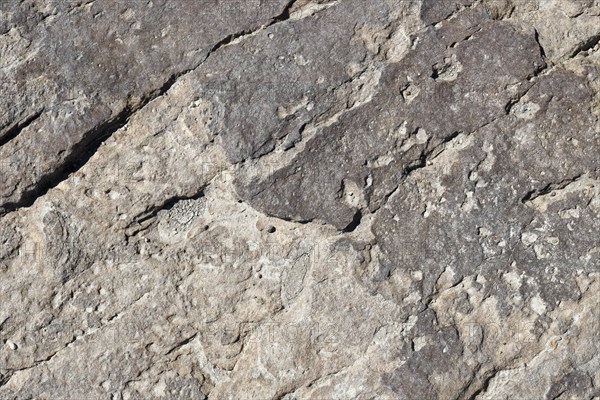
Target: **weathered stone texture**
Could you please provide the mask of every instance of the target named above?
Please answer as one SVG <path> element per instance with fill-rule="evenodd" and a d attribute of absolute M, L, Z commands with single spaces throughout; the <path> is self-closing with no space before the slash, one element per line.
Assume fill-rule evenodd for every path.
<path fill-rule="evenodd" d="M 473 399 L 600 399 L 600 177 L 600 3 L 595 0 L 477 0 L 115 1 L 7 1 L 0 6 L 0 399 Z"/>

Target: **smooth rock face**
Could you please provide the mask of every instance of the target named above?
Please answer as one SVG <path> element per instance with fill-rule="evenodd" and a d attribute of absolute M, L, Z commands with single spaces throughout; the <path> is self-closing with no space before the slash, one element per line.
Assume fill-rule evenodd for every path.
<path fill-rule="evenodd" d="M 468 0 L 78 1 L 7 0 L 0 7 L 0 399 L 558 399 L 600 399 L 600 2 L 592 0 Z"/>

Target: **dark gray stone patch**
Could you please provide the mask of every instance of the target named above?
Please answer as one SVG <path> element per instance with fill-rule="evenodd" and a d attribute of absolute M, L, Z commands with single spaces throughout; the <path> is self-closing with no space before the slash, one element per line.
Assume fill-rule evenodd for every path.
<path fill-rule="evenodd" d="M 508 24 L 490 20 L 480 11 L 476 25 L 472 13 L 465 14 L 462 23 L 457 23 L 437 29 L 429 28 L 415 37 L 416 47 L 400 63 L 389 65 L 384 71 L 379 84 L 380 89 L 371 102 L 342 116 L 339 123 L 323 129 L 289 165 L 259 182 L 240 182 L 239 189 L 241 196 L 262 211 L 281 218 L 299 221 L 322 220 L 342 230 L 351 225 L 359 212 L 358 208 L 344 203 L 340 195 L 344 180 L 352 181 L 364 190 L 371 211 L 380 207 L 387 195 L 399 185 L 407 171 L 423 163 L 425 155 L 459 132 L 471 132 L 504 115 L 511 99 L 525 92 L 531 84 L 526 78 L 533 76 L 545 65 L 533 33 Z M 446 60 L 454 64 L 456 76 L 446 79 L 439 79 L 434 70 L 435 66 Z M 389 160 L 380 166 L 382 157 Z M 411 96 L 406 95 L 406 90 L 412 90 Z"/>

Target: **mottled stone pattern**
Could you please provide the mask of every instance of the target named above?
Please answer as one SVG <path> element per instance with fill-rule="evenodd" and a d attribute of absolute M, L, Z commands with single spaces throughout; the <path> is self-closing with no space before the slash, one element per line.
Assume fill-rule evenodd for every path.
<path fill-rule="evenodd" d="M 373 400 L 600 400 L 600 0 L 4 0 L 0 2 L 0 399 L 108 399 Z"/>

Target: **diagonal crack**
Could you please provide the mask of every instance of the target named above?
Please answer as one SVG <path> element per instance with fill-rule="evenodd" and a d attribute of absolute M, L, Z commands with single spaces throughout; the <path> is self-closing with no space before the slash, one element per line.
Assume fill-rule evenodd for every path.
<path fill-rule="evenodd" d="M 8 382 L 12 377 L 15 372 L 24 371 L 32 369 L 37 367 L 37 366 L 45 364 L 50 362 L 56 355 L 64 350 L 77 341 L 78 339 L 77 337 L 73 337 L 70 341 L 66 342 L 63 347 L 55 351 L 46 357 L 35 361 L 31 364 L 27 366 L 18 368 L 9 368 L 7 375 L 0 379 L 0 387 Z M 4 383 L 1 381 L 4 380 Z"/>
<path fill-rule="evenodd" d="M 279 15 L 275 16 L 266 24 L 231 34 L 214 44 L 203 59 L 191 68 L 174 74 L 159 88 L 146 95 L 136 104 L 131 103 L 126 106 L 115 116 L 105 121 L 83 134 L 82 139 L 71 148 L 70 154 L 57 169 L 42 176 L 33 188 L 24 192 L 19 201 L 4 204 L 0 209 L 0 216 L 16 211 L 21 208 L 30 207 L 38 199 L 67 179 L 73 173 L 81 169 L 98 150 L 100 146 L 116 132 L 128 123 L 135 113 L 142 109 L 149 103 L 167 93 L 180 78 L 194 71 L 207 61 L 209 57 L 222 48 L 276 24 L 290 20 L 291 12 L 298 0 L 290 0 Z M 31 123 L 40 116 L 41 112 L 32 119 L 17 125 L 22 127 L 11 133 L 13 138 L 27 125 Z"/>
<path fill-rule="evenodd" d="M 97 151 L 102 144 L 121 128 L 126 125 L 135 113 L 144 108 L 147 104 L 166 93 L 180 77 L 190 72 L 201 64 L 196 67 L 170 76 L 168 80 L 159 88 L 146 95 L 135 105 L 129 104 L 125 107 L 115 116 L 101 123 L 83 134 L 82 139 L 71 148 L 70 153 L 59 167 L 53 171 L 41 176 L 33 188 L 23 192 L 19 201 L 6 203 L 0 208 L 0 216 L 4 208 L 4 213 L 15 211 L 22 208 L 31 206 L 38 199 L 67 179 L 73 173 L 82 168 Z"/>
<path fill-rule="evenodd" d="M 456 131 L 441 140 L 442 141 L 430 150 L 425 150 L 421 153 L 420 157 L 404 169 L 404 177 L 406 177 L 416 170 L 426 167 L 429 161 L 438 157 L 445 149 L 448 144 L 460 136 L 468 137 L 504 118 L 508 116 L 512 106 L 528 93 L 531 87 L 518 97 L 518 100 L 510 99 L 504 107 L 504 112 L 492 118 L 469 132 Z"/>
<path fill-rule="evenodd" d="M 16 123 L 12 126 L 4 131 L 4 132 L 0 137 L 0 147 L 6 144 L 16 137 L 26 128 L 35 122 L 40 117 L 43 112 L 43 108 L 35 113 Z"/>
<path fill-rule="evenodd" d="M 55 170 L 41 176 L 33 188 L 23 192 L 19 201 L 6 203 L 0 208 L 0 214 L 13 212 L 21 208 L 31 206 L 38 198 L 43 196 L 50 190 L 68 178 L 70 174 L 79 170 L 95 153 L 102 143 L 118 130 L 126 124 L 128 120 L 135 111 L 128 106 L 116 116 L 102 123 L 84 134 L 82 139 L 71 148 L 71 153 L 65 159 L 62 165 Z"/>
<path fill-rule="evenodd" d="M 194 340 L 198 335 L 198 333 L 194 333 L 194 334 L 189 337 L 188 337 L 177 343 L 166 352 L 165 355 L 168 355 L 172 353 L 185 346 Z"/>
<path fill-rule="evenodd" d="M 461 133 L 460 131 L 456 131 L 443 138 L 442 141 L 431 149 L 422 151 L 419 158 L 410 163 L 407 167 L 404 168 L 403 175 L 405 178 L 409 175 L 414 171 L 423 168 L 428 165 L 428 161 L 431 157 L 436 158 L 444 149 L 447 144 L 459 136 Z M 475 131 L 480 129 L 485 126 L 489 124 L 489 123 L 476 129 Z"/>
<path fill-rule="evenodd" d="M 11 378 L 12 377 L 12 373 L 8 373 L 4 375 L 1 375 L 0 378 L 0 387 L 1 387 L 7 384 Z"/>
<path fill-rule="evenodd" d="M 442 141 L 429 150 L 424 149 L 421 153 L 418 159 L 411 161 L 409 165 L 404 168 L 402 176 L 404 180 L 415 171 L 427 167 L 431 161 L 437 158 L 441 153 L 445 151 L 448 144 L 460 137 L 464 137 L 465 138 L 475 134 L 479 131 L 493 124 L 499 120 L 506 117 L 509 113 L 512 100 L 510 100 L 505 107 L 505 113 L 497 116 L 469 132 L 455 131 L 448 136 L 442 139 Z M 400 188 L 403 185 L 400 183 L 384 196 L 384 201 L 371 213 L 374 214 L 386 205 L 389 200 Z"/>
<path fill-rule="evenodd" d="M 545 51 L 540 41 L 539 34 L 538 30 L 534 28 L 534 36 L 535 40 L 539 47 L 540 52 L 540 56 L 541 54 L 543 60 L 547 60 L 546 52 Z"/>
<path fill-rule="evenodd" d="M 126 231 L 132 229 L 132 231 L 126 234 L 129 237 L 134 236 L 148 228 L 152 223 L 152 222 L 157 216 L 160 211 L 172 209 L 179 202 L 187 200 L 196 200 L 204 196 L 204 191 L 207 186 L 203 186 L 198 192 L 189 196 L 176 196 L 166 199 L 162 204 L 152 207 L 148 210 L 134 217 L 132 222 L 126 227 Z"/>
<path fill-rule="evenodd" d="M 573 182 L 575 182 L 582 177 L 582 173 L 578 175 L 561 181 L 556 183 L 549 183 L 543 187 L 539 189 L 535 189 L 530 191 L 521 199 L 521 203 L 525 204 L 528 202 L 532 201 L 541 196 L 543 196 L 555 190 L 559 190 L 563 189 Z"/>
<path fill-rule="evenodd" d="M 600 32 L 599 32 L 589 38 L 576 46 L 574 50 L 570 53 L 569 58 L 573 58 L 580 54 L 580 53 L 593 49 L 599 42 L 600 44 Z"/>

